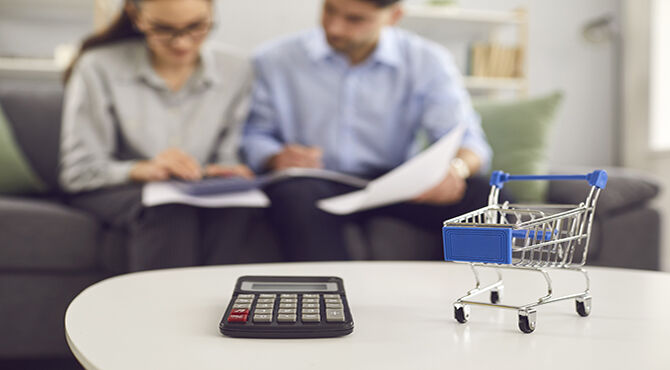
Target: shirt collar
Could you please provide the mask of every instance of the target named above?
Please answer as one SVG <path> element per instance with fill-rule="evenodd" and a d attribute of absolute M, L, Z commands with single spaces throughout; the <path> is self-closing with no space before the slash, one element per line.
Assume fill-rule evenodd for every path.
<path fill-rule="evenodd" d="M 327 42 L 324 31 L 319 28 L 307 34 L 305 41 L 305 47 L 307 51 L 308 56 L 315 62 L 320 61 L 329 57 L 336 55 L 336 53 L 330 46 Z"/>
<path fill-rule="evenodd" d="M 395 67 L 399 66 L 401 62 L 401 56 L 397 40 L 397 36 L 392 28 L 384 28 L 381 33 L 377 46 L 366 62 L 373 61 Z M 305 47 L 310 58 L 315 62 L 323 60 L 338 54 L 327 42 L 323 29 L 318 29 L 308 34 L 305 40 Z"/>
<path fill-rule="evenodd" d="M 394 67 L 400 66 L 402 60 L 396 33 L 394 29 L 390 28 L 384 28 L 381 33 L 377 46 L 370 58 L 378 62 Z"/>
<path fill-rule="evenodd" d="M 189 84 L 195 87 L 205 87 L 220 83 L 218 68 L 215 60 L 214 53 L 210 45 L 206 43 L 201 47 L 200 54 L 200 60 L 199 65 L 194 72 L 192 80 Z M 137 48 L 134 76 L 137 79 L 142 80 L 154 87 L 162 89 L 167 89 L 165 82 L 155 71 L 151 65 L 150 52 L 146 42 L 142 42 L 141 47 Z"/>

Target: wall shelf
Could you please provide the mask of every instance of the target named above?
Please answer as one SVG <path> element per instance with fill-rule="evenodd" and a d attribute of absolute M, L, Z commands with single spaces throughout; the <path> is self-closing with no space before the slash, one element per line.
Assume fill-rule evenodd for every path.
<path fill-rule="evenodd" d="M 466 88 L 474 90 L 505 90 L 522 91 L 526 89 L 526 78 L 504 78 L 486 77 L 464 76 L 464 81 Z"/>
<path fill-rule="evenodd" d="M 418 18 L 437 19 L 454 21 L 473 22 L 500 24 L 521 24 L 525 22 L 525 12 L 521 11 L 500 11 L 490 10 L 470 9 L 453 6 L 425 5 L 407 5 L 405 8 L 407 17 Z"/>
<path fill-rule="evenodd" d="M 415 5 L 409 4 L 405 6 L 405 21 L 401 25 L 450 48 L 453 54 L 460 57 L 461 62 L 457 63 L 462 70 L 466 88 L 479 94 L 492 95 L 504 91 L 519 95 L 525 95 L 527 90 L 526 67 L 527 60 L 528 28 L 527 12 L 523 8 L 507 11 L 463 8 L 451 5 Z M 503 34 L 507 36 L 514 35 L 511 39 L 502 37 Z M 475 44 L 477 48 L 477 54 L 473 56 Z M 480 54 L 483 46 L 485 55 Z M 501 68 L 490 68 L 497 65 Z M 476 75 L 465 75 L 472 72 Z M 495 51 L 490 46 L 495 45 Z"/>

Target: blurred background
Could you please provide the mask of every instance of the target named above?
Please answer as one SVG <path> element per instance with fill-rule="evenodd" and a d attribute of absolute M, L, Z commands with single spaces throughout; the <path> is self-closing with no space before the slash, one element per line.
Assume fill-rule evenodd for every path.
<path fill-rule="evenodd" d="M 444 1 L 406 0 L 407 14 L 401 25 L 448 47 L 465 76 L 466 85 L 475 97 L 483 96 L 496 98 L 532 96 L 558 91 L 563 92 L 564 100 L 554 119 L 547 146 L 547 165 L 551 168 L 579 166 L 593 167 L 624 166 L 654 173 L 666 187 L 670 184 L 670 110 L 667 103 L 670 96 L 670 3 L 662 0 L 564 0 L 472 0 Z M 105 25 L 118 11 L 122 0 L 0 0 L 0 79 L 60 79 L 60 71 L 68 62 L 82 37 Z M 249 54 L 264 41 L 317 25 L 321 2 L 317 0 L 221 0 L 217 2 L 218 21 L 212 39 L 233 45 Z M 662 268 L 670 271 L 670 241 L 665 240 L 662 249 Z M 656 201 L 659 209 L 667 215 L 670 211 L 670 201 L 663 191 Z M 665 226 L 670 226 L 670 218 L 666 217 Z M 495 67 L 508 62 L 508 67 Z"/>

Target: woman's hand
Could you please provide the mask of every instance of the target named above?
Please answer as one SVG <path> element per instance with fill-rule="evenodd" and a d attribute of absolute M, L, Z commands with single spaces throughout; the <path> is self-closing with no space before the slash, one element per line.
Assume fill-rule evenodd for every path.
<path fill-rule="evenodd" d="M 179 149 L 173 148 L 164 151 L 154 158 L 152 162 L 168 171 L 170 176 L 172 176 L 186 180 L 198 180 L 202 178 L 202 168 L 193 157 Z"/>
<path fill-rule="evenodd" d="M 130 175 L 131 180 L 138 182 L 142 182 L 163 181 L 168 179 L 170 174 L 166 169 L 152 161 L 139 161 L 131 168 Z"/>
<path fill-rule="evenodd" d="M 205 169 L 205 174 L 208 176 L 216 176 L 223 177 L 236 176 L 243 177 L 249 179 L 253 179 L 254 175 L 252 171 L 246 166 L 242 165 L 228 166 L 224 166 L 216 164 L 210 164 Z"/>
<path fill-rule="evenodd" d="M 195 159 L 191 156 L 179 149 L 173 148 L 164 151 L 151 160 L 137 162 L 130 172 L 130 178 L 134 181 L 140 182 L 163 181 L 173 177 L 189 180 L 198 180 L 202 178 L 202 169 Z"/>

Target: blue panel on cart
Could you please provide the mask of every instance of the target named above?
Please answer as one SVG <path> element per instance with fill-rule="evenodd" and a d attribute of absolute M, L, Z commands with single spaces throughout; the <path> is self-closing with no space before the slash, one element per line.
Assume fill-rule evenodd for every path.
<path fill-rule="evenodd" d="M 443 238 L 445 261 L 452 261 L 477 262 L 486 263 L 511 264 L 512 258 L 512 230 L 505 228 L 484 228 L 462 227 L 443 227 Z"/>

